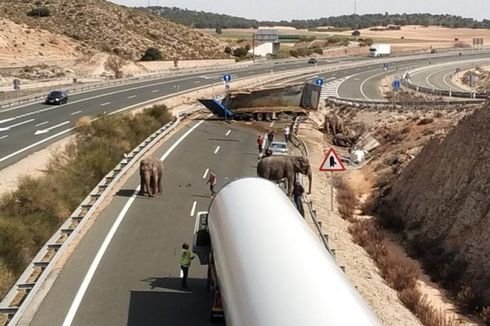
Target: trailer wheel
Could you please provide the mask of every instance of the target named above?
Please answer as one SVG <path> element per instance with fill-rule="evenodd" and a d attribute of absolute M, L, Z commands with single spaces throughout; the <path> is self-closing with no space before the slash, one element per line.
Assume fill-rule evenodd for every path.
<path fill-rule="evenodd" d="M 262 121 L 264 117 L 262 113 L 256 113 L 256 120 L 258 121 Z"/>
<path fill-rule="evenodd" d="M 265 116 L 265 120 L 267 121 L 271 121 L 272 119 L 272 114 L 270 113 L 266 113 Z"/>

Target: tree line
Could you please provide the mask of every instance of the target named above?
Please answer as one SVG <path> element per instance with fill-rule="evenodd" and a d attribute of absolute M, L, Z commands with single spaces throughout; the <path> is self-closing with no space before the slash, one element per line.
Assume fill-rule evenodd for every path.
<path fill-rule="evenodd" d="M 305 20 L 277 21 L 261 21 L 227 15 L 184 9 L 173 7 L 147 7 L 138 9 L 147 10 L 171 21 L 195 28 L 258 28 L 258 26 L 285 26 L 294 27 L 300 29 L 313 29 L 324 26 L 330 26 L 338 28 L 355 29 L 367 28 L 377 26 L 385 26 L 396 25 L 400 26 L 411 25 L 423 25 L 427 26 L 431 25 L 440 26 L 451 28 L 481 28 L 490 29 L 490 20 L 486 19 L 479 21 L 472 18 L 465 18 L 460 16 L 423 13 L 411 14 L 368 14 L 358 15 L 356 14 Z"/>

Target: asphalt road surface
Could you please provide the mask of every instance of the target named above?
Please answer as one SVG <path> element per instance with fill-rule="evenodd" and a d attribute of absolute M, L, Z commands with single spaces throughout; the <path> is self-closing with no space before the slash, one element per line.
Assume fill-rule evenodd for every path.
<path fill-rule="evenodd" d="M 239 177 L 256 175 L 257 150 L 256 145 L 257 132 L 217 121 L 194 121 L 167 141 L 157 152 L 157 156 L 167 155 L 164 161 L 163 197 L 151 198 L 133 195 L 140 178 L 134 174 L 111 203 L 97 219 L 66 264 L 35 316 L 31 325 L 63 325 L 72 304 L 72 325 L 208 325 L 210 300 L 206 288 L 207 269 L 195 259 L 190 269 L 189 284 L 191 291 L 183 291 L 180 287 L 180 269 L 178 265 L 181 245 L 185 241 L 191 244 L 196 212 L 206 210 L 210 202 L 210 191 L 205 182 L 207 169 L 214 169 L 218 178 L 218 189 L 226 183 Z M 79 292 L 94 260 L 104 241 L 126 205 L 134 199 L 103 254 L 85 291 Z M 169 149 L 186 133 L 185 138 L 169 154 Z"/>

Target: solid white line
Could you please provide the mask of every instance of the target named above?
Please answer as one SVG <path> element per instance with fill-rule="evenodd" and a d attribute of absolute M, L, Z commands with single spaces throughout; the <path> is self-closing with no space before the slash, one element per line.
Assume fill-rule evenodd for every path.
<path fill-rule="evenodd" d="M 203 179 L 205 179 L 209 171 L 209 168 L 205 170 L 203 177 Z"/>
<path fill-rule="evenodd" d="M 10 136 L 6 135 L 1 137 L 0 136 L 0 140 L 4 139 Z"/>
<path fill-rule="evenodd" d="M 231 133 L 231 129 L 227 131 L 226 136 L 227 136 Z"/>
<path fill-rule="evenodd" d="M 215 148 L 214 154 L 217 154 L 220 149 L 220 146 L 217 146 L 216 150 Z"/>
<path fill-rule="evenodd" d="M 48 122 L 50 121 L 46 121 L 35 125 L 37 127 L 42 125 L 50 123 Z"/>
<path fill-rule="evenodd" d="M 105 106 L 111 104 L 111 102 L 105 102 L 107 103 L 102 103 L 101 106 Z"/>
<path fill-rule="evenodd" d="M 360 91 L 363 97 L 368 100 L 371 101 L 372 99 L 367 96 L 364 92 L 363 90 L 365 83 L 371 79 L 385 74 L 384 72 L 382 73 L 376 74 L 371 76 L 363 81 L 360 86 Z"/>
<path fill-rule="evenodd" d="M 190 216 L 194 216 L 197 203 L 197 201 L 194 201 L 192 207 L 190 214 Z"/>
<path fill-rule="evenodd" d="M 4 128 L 8 129 L 18 126 L 29 123 L 33 121 L 35 121 L 35 119 L 29 119 L 31 120 L 27 120 L 13 125 L 4 127 Z"/>
<path fill-rule="evenodd" d="M 127 97 L 129 98 L 127 99 L 131 99 L 136 97 L 136 95 L 132 95 Z"/>
<path fill-rule="evenodd" d="M 140 188 L 139 184 L 132 195 L 119 214 L 115 222 L 103 242 L 90 266 L 90 267 L 77 293 L 63 322 L 63 326 L 71 326 L 78 309 L 83 298 L 103 256 L 116 232 L 119 226 L 122 222 L 135 199 Z M 194 126 L 177 140 L 164 154 L 161 158 L 162 161 L 166 159 L 170 154 L 189 134 L 204 122 L 203 120 Z"/>
<path fill-rule="evenodd" d="M 81 109 L 80 111 L 76 111 L 70 114 L 71 115 L 75 115 L 81 113 L 82 113 Z"/>
<path fill-rule="evenodd" d="M 161 90 L 152 90 L 154 91 L 150 91 L 153 93 L 159 92 Z"/>

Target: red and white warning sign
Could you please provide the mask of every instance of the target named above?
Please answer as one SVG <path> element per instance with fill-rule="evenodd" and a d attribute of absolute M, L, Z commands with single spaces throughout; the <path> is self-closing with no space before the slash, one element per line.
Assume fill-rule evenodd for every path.
<path fill-rule="evenodd" d="M 336 172 L 345 171 L 346 169 L 341 160 L 333 148 L 331 148 L 325 155 L 325 156 L 319 170 L 322 171 Z"/>

